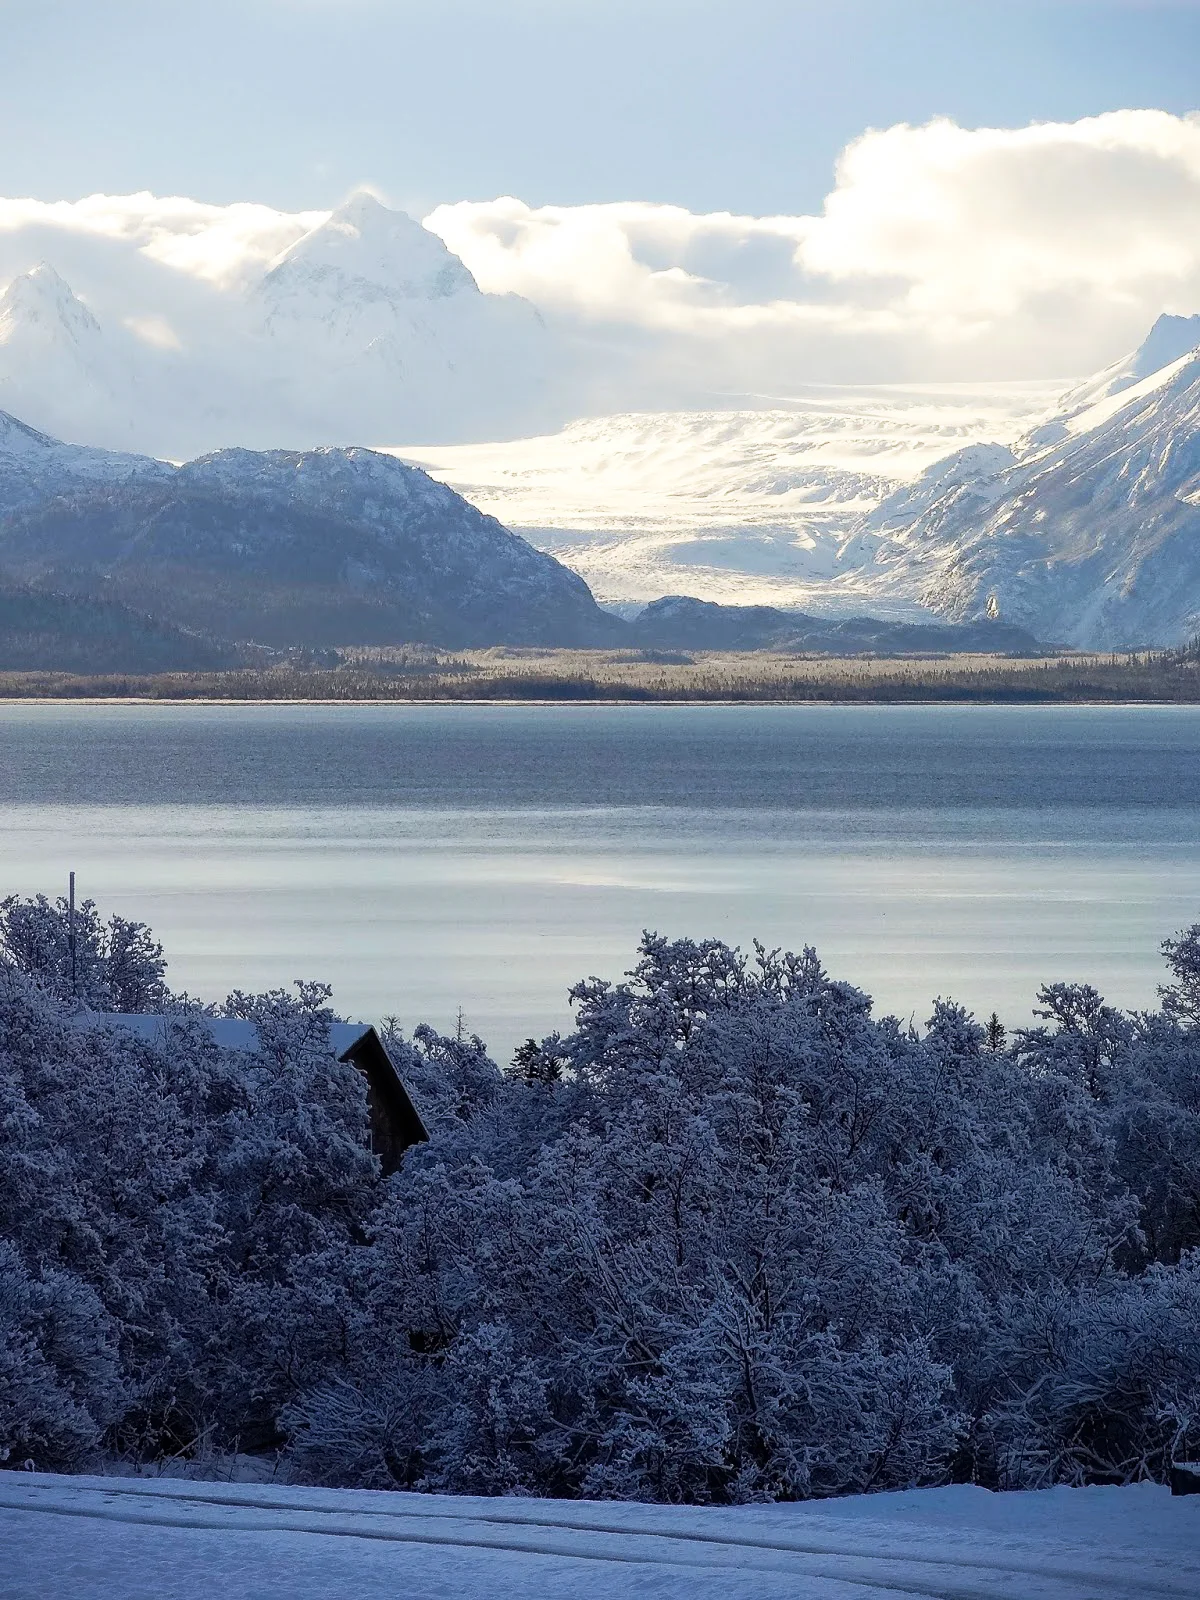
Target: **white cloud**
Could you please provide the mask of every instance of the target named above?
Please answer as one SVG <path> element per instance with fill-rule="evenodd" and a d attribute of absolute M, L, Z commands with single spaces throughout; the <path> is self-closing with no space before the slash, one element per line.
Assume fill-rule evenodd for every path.
<path fill-rule="evenodd" d="M 183 346 L 178 334 L 169 322 L 162 316 L 152 314 L 143 316 L 131 316 L 125 319 L 125 326 L 143 343 L 157 349 L 166 350 L 181 350 Z"/>
<path fill-rule="evenodd" d="M 492 292 L 517 292 L 546 307 L 573 311 L 591 318 L 669 327 L 689 327 L 705 315 L 763 303 L 765 291 L 793 286 L 795 252 L 803 235 L 804 219 L 747 217 L 724 213 L 698 216 L 678 207 L 637 202 L 533 209 L 512 196 L 489 202 L 439 206 L 425 221 L 469 266 L 482 287 Z"/>
<path fill-rule="evenodd" d="M 868 132 L 845 149 L 821 213 L 796 216 L 696 215 L 683 208 L 643 202 L 534 208 L 512 197 L 439 206 L 426 220 L 490 292 L 519 292 L 540 307 L 559 342 L 564 411 L 715 405 L 731 394 L 783 394 L 805 383 L 1070 376 L 1089 372 L 1135 345 L 1160 310 L 1200 310 L 1200 119 L 1150 111 L 1120 111 L 1072 123 L 970 131 L 945 120 Z M 61 202 L 0 198 L 0 285 L 44 259 L 57 269 L 105 325 L 192 374 L 203 361 L 219 377 L 253 358 L 244 338 L 247 292 L 275 256 L 328 215 L 325 211 L 289 213 L 253 203 L 222 206 L 145 193 Z"/>
<path fill-rule="evenodd" d="M 1015 315 L 1043 295 L 1071 291 L 1121 302 L 1200 292 L 1200 119 L 1150 111 L 1121 111 L 1068 124 L 1041 124 L 1018 130 L 965 130 L 946 120 L 866 134 L 844 152 L 824 214 L 806 227 L 799 258 L 809 269 L 840 279 L 884 274 L 904 281 L 903 304 L 918 314 L 959 321 Z"/>
<path fill-rule="evenodd" d="M 97 246 L 124 246 L 126 253 L 173 268 L 186 275 L 224 288 L 239 283 L 327 216 L 327 211 L 286 214 L 258 204 L 209 205 L 182 197 L 160 197 L 145 192 L 124 196 L 93 195 L 76 202 L 43 202 L 32 199 L 0 199 L 0 272 L 15 251 L 29 255 L 34 240 L 44 243 L 51 254 L 55 245 L 77 256 L 79 243 L 90 241 Z"/>
<path fill-rule="evenodd" d="M 0 198 L 0 287 L 44 261 L 52 265 L 100 321 L 113 360 L 123 367 L 140 352 L 175 353 L 211 367 L 235 367 L 243 339 L 244 292 L 278 253 L 326 217 L 328 212 L 289 214 L 258 204 L 212 205 L 177 196 L 160 197 L 146 192 L 123 196 L 92 195 L 74 202 Z M 192 368 L 192 383 L 201 381 Z"/>
<path fill-rule="evenodd" d="M 522 293 L 546 308 L 590 322 L 629 324 L 710 342 L 777 333 L 786 344 L 773 368 L 807 361 L 809 376 L 838 377 L 839 346 L 847 371 L 859 376 L 873 340 L 877 376 L 919 373 L 924 359 L 932 376 L 1035 375 L 1085 370 L 1116 353 L 1162 310 L 1200 308 L 1200 119 L 1152 111 L 1119 111 L 1069 124 L 1049 123 L 1022 129 L 964 129 L 946 120 L 869 132 L 847 147 L 821 215 L 757 218 L 635 203 L 533 209 L 512 198 L 439 207 L 427 220 L 489 289 Z"/>

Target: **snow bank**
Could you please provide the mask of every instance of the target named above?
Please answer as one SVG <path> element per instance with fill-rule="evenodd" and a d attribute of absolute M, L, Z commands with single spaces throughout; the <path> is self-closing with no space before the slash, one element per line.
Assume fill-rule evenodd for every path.
<path fill-rule="evenodd" d="M 344 1596 L 414 1600 L 559 1600 L 563 1597 L 687 1596 L 689 1600 L 766 1600 L 785 1596 L 816 1600 L 886 1600 L 887 1596 L 969 1600 L 1189 1600 L 1200 1592 L 1200 1498 L 1172 1498 L 1159 1487 L 1065 1489 L 996 1495 L 968 1486 L 802 1504 L 718 1509 L 316 1490 L 274 1485 L 131 1480 L 9 1473 L 0 1475 L 0 1595 L 22 1600 L 206 1600 L 210 1597 L 301 1600 Z"/>

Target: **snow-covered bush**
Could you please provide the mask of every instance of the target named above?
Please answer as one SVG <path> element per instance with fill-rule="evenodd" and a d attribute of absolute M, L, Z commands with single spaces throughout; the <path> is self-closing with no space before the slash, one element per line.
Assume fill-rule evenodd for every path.
<path fill-rule="evenodd" d="M 189 1449 L 199 1440 L 271 1439 L 279 1407 L 300 1378 L 309 1379 L 303 1318 L 291 1306 L 309 1261 L 346 1248 L 377 1199 L 379 1168 L 369 1149 L 366 1095 L 360 1075 L 332 1059 L 323 989 L 231 1002 L 259 1025 L 258 1053 L 220 1051 L 198 1017 L 177 1017 L 167 1041 L 157 1045 L 119 1029 L 81 1027 L 66 1007 L 13 965 L 0 963 L 0 1297 L 7 1365 L 0 1376 L 1 1449 L 47 1466 L 98 1443 L 142 1457 Z"/>
<path fill-rule="evenodd" d="M 866 996 L 827 977 L 814 956 L 759 952 L 751 963 L 722 945 L 648 939 L 629 983 L 579 985 L 576 1032 L 545 1044 L 555 1075 L 516 1070 L 504 1081 L 469 1056 L 487 1092 L 463 1096 L 463 1056 L 442 1045 L 407 1059 L 417 1079 L 446 1062 L 436 1136 L 390 1184 L 347 1292 L 366 1311 L 349 1341 L 339 1383 L 300 1397 L 289 1414 L 295 1467 L 326 1481 L 358 1482 L 369 1454 L 372 1482 L 455 1490 L 717 1499 L 836 1493 L 958 1476 L 1011 1485 L 1084 1471 L 1062 1442 L 1072 1425 L 1044 1413 L 1028 1438 L 1049 1357 L 1036 1355 L 1048 1319 L 1066 1309 L 1083 1326 L 1120 1290 L 1134 1306 L 1150 1286 L 1117 1270 L 1145 1250 L 1138 1215 L 1151 1197 L 1120 1177 L 1116 1103 L 1102 1089 L 1150 1034 L 1087 993 L 1043 992 L 1045 1023 L 1004 1052 L 959 1008 L 940 1001 L 923 1036 L 872 1015 Z M 1178 1107 L 1191 1081 L 1180 1060 L 1190 1047 L 1173 1022 L 1158 1023 L 1157 1054 L 1176 1063 L 1162 1099 Z M 1114 1449 L 1085 1470 L 1119 1476 L 1130 1458 Z M 1161 1438 L 1162 1394 L 1136 1413 Z"/>
<path fill-rule="evenodd" d="M 74 1000 L 95 1010 L 130 1013 L 158 1010 L 172 999 L 165 982 L 166 963 L 161 946 L 146 925 L 113 914 L 106 923 L 90 898 L 74 908 L 75 956 L 72 962 L 69 903 L 61 897 L 53 903 L 42 895 L 28 899 L 10 896 L 0 901 L 0 960 L 37 980 L 46 991 L 64 1000 Z"/>
<path fill-rule="evenodd" d="M 32 1464 L 47 1470 L 71 1470 L 94 1453 L 107 1426 L 120 1416 L 126 1399 L 117 1354 L 117 1328 L 98 1296 L 73 1273 L 46 1268 L 31 1270 L 13 1244 L 0 1238 L 0 1464 L 11 1467 Z"/>
<path fill-rule="evenodd" d="M 1041 990 L 1037 1025 L 1009 1037 L 940 999 L 922 1031 L 874 1015 L 867 995 L 826 975 L 816 957 L 647 936 L 627 981 L 580 983 L 573 1032 L 527 1043 L 503 1073 L 477 1038 L 387 1029 L 389 1048 L 433 1135 L 386 1181 L 370 1153 L 364 1083 L 328 1051 L 328 990 L 229 997 L 226 1014 L 255 1022 L 258 1052 L 221 1051 L 197 1014 L 181 1012 L 164 1044 L 75 1025 L 56 956 L 17 934 L 51 926 L 36 903 L 10 903 L 0 971 L 0 1449 L 8 1463 L 75 1465 L 102 1450 L 149 1456 L 285 1447 L 287 1471 L 312 1481 L 472 1492 L 727 1501 L 838 1494 L 959 1478 L 1001 1487 L 1156 1477 L 1200 1444 L 1200 1050 L 1192 993 L 1196 928 L 1164 947 L 1175 976 L 1157 1013 L 1122 1014 L 1086 985 Z"/>

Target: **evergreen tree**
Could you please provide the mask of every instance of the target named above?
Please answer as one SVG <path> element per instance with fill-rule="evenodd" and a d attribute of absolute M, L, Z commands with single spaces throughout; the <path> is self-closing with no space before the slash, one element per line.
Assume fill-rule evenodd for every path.
<path fill-rule="evenodd" d="M 554 1035 L 539 1044 L 535 1039 L 529 1038 L 517 1048 L 505 1076 L 529 1087 L 552 1088 L 562 1080 L 564 1059 L 559 1052 L 559 1037 Z"/>

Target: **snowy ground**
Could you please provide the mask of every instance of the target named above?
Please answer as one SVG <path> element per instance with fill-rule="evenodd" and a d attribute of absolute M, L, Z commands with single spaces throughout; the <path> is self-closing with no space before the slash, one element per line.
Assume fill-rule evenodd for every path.
<path fill-rule="evenodd" d="M 854 522 L 900 483 L 910 482 L 932 463 L 973 442 L 1012 442 L 1045 412 L 1057 396 L 1058 384 L 997 384 L 986 390 L 967 385 L 812 389 L 769 409 L 621 414 L 575 422 L 553 435 L 494 444 L 395 449 L 583 575 L 600 600 L 641 603 L 673 591 L 725 602 L 806 605 L 825 611 L 867 609 L 873 596 L 854 572 L 832 578 L 839 546 Z"/>
<path fill-rule="evenodd" d="M 324 1600 L 602 1600 L 675 1600 L 768 1600 L 785 1596 L 816 1600 L 921 1600 L 1193 1600 L 1200 1591 L 1200 1497 L 1175 1499 L 1153 1486 L 994 1495 L 967 1486 L 819 1503 L 721 1510 L 313 1490 L 270 1485 L 63 1477 L 5 1472 L 0 1475 L 0 1595 L 11 1600 Z"/>

